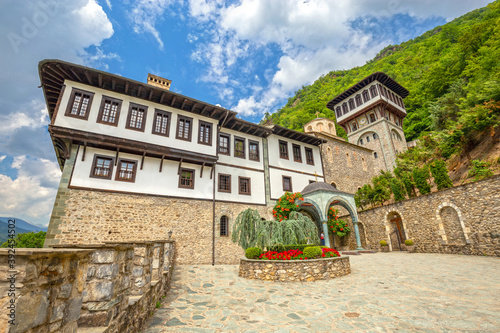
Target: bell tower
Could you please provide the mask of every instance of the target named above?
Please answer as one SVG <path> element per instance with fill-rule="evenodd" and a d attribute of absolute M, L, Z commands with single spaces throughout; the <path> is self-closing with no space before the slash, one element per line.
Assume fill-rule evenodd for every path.
<path fill-rule="evenodd" d="M 384 73 L 376 72 L 360 81 L 328 102 L 327 107 L 335 112 L 338 124 L 343 127 L 347 134 L 349 142 L 372 150 L 375 168 L 391 171 L 396 167 L 396 155 L 408 149 L 402 127 L 403 121 L 407 114 L 403 101 L 409 94 L 408 90 Z"/>

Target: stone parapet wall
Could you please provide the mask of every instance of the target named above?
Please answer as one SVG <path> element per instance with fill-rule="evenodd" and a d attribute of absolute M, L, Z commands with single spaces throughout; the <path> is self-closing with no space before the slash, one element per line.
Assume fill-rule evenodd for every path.
<path fill-rule="evenodd" d="M 500 201 L 500 176 L 495 176 L 487 179 L 443 190 L 392 204 L 358 212 L 359 221 L 363 224 L 364 232 L 366 232 L 366 248 L 378 249 L 380 240 L 385 240 L 389 243 L 391 250 L 396 250 L 391 241 L 390 235 L 396 228 L 395 224 L 390 221 L 394 215 L 399 215 L 401 219 L 401 227 L 407 239 L 413 239 L 417 252 L 500 256 Z M 354 236 L 352 232 L 348 242 L 351 249 L 355 247 Z M 350 222 L 351 218 L 345 217 Z"/>
<path fill-rule="evenodd" d="M 349 256 L 343 256 L 339 257 L 320 259 L 298 260 L 287 261 L 279 260 L 255 260 L 244 258 L 240 258 L 239 276 L 249 279 L 258 279 L 267 281 L 292 282 L 306 282 L 336 278 L 342 276 L 349 274 L 351 272 L 350 265 Z"/>
<path fill-rule="evenodd" d="M 75 332 L 82 330 L 107 333 L 126 332 L 141 332 L 148 315 L 153 311 L 157 303 L 168 291 L 172 274 L 174 255 L 174 242 L 152 242 L 127 244 L 123 243 L 88 245 L 79 245 L 80 248 L 32 249 L 16 249 L 16 267 L 17 273 L 15 285 L 15 321 L 19 324 L 14 327 L 4 320 L 7 316 L 8 306 L 11 298 L 8 294 L 11 286 L 8 273 L 8 254 L 7 249 L 0 250 L 0 297 L 1 309 L 0 332 L 18 333 L 53 332 Z"/>

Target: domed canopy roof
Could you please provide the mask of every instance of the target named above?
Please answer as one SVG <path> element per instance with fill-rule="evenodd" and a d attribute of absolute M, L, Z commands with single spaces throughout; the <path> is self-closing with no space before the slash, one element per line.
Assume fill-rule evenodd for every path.
<path fill-rule="evenodd" d="M 300 193 L 303 195 L 317 191 L 337 192 L 341 192 L 333 186 L 324 182 L 313 182 L 305 187 Z"/>

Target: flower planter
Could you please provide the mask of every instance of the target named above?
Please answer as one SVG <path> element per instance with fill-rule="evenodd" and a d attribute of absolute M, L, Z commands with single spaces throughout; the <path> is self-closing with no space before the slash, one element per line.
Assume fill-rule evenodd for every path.
<path fill-rule="evenodd" d="M 240 258 L 239 276 L 249 279 L 255 279 L 278 282 L 301 282 L 323 280 L 330 279 L 346 275 L 351 272 L 350 265 L 349 256 L 338 257 L 319 259 L 297 260 L 255 260 L 244 258 Z"/>
<path fill-rule="evenodd" d="M 409 253 L 415 253 L 416 251 L 416 246 L 414 245 L 408 246 L 410 245 L 406 245 L 406 248 Z"/>

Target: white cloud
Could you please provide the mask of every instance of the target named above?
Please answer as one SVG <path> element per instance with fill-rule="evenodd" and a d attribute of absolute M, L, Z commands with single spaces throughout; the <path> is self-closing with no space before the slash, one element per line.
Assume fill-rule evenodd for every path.
<path fill-rule="evenodd" d="M 378 40 L 368 31 L 361 32 L 352 27 L 353 20 L 362 20 L 368 17 L 388 18 L 396 14 L 406 14 L 420 20 L 432 17 L 454 18 L 482 5 L 476 1 L 469 0 L 458 3 L 452 0 L 445 0 L 436 5 L 432 0 L 410 1 L 365 0 L 361 1 L 343 0 L 331 1 L 325 0 L 307 1 L 301 0 L 279 1 L 257 0 L 243 0 L 227 6 L 218 6 L 214 2 L 190 1 L 190 8 L 194 8 L 194 4 L 198 4 L 197 11 L 191 10 L 191 15 L 202 23 L 211 16 L 218 24 L 207 32 L 213 34 L 210 42 L 200 43 L 192 55 L 193 60 L 207 65 L 206 73 L 201 77 L 201 81 L 213 83 L 219 95 L 235 77 L 245 70 L 244 63 L 250 62 L 259 50 L 265 56 L 271 48 L 277 49 L 280 55 L 277 68 L 268 69 L 264 75 L 268 82 L 267 89 L 252 89 L 252 95 L 237 102 L 234 108 L 244 115 L 253 115 L 267 111 L 277 102 L 305 84 L 310 84 L 321 75 L 335 69 L 345 69 L 362 64 L 373 56 L 392 40 Z M 202 8 L 207 13 L 201 16 Z M 482 0 L 485 5 L 488 1 Z"/>
<path fill-rule="evenodd" d="M 189 0 L 189 14 L 202 22 L 205 22 L 209 20 L 214 18 L 214 14 L 218 5 L 223 1 L 197 0 Z"/>
<path fill-rule="evenodd" d="M 161 38 L 160 32 L 157 30 L 156 25 L 157 21 L 161 20 L 166 10 L 176 2 L 175 0 L 139 0 L 133 2 L 133 6 L 129 12 L 129 17 L 133 25 L 133 29 L 135 33 L 142 34 L 142 33 L 151 34 L 157 42 L 160 49 L 164 50 L 164 44 Z"/>
<path fill-rule="evenodd" d="M 6 175 L 0 174 L 0 215 L 5 216 L 15 216 L 36 223 L 47 224 L 50 216 L 61 172 L 60 171 L 57 163 L 42 159 L 29 159 L 25 156 L 16 156 L 12 164 L 13 168 L 18 170 L 17 177 L 14 179 Z"/>
<path fill-rule="evenodd" d="M 0 163 L 4 161 L 7 156 L 8 155 L 4 155 L 0 156 Z"/>

